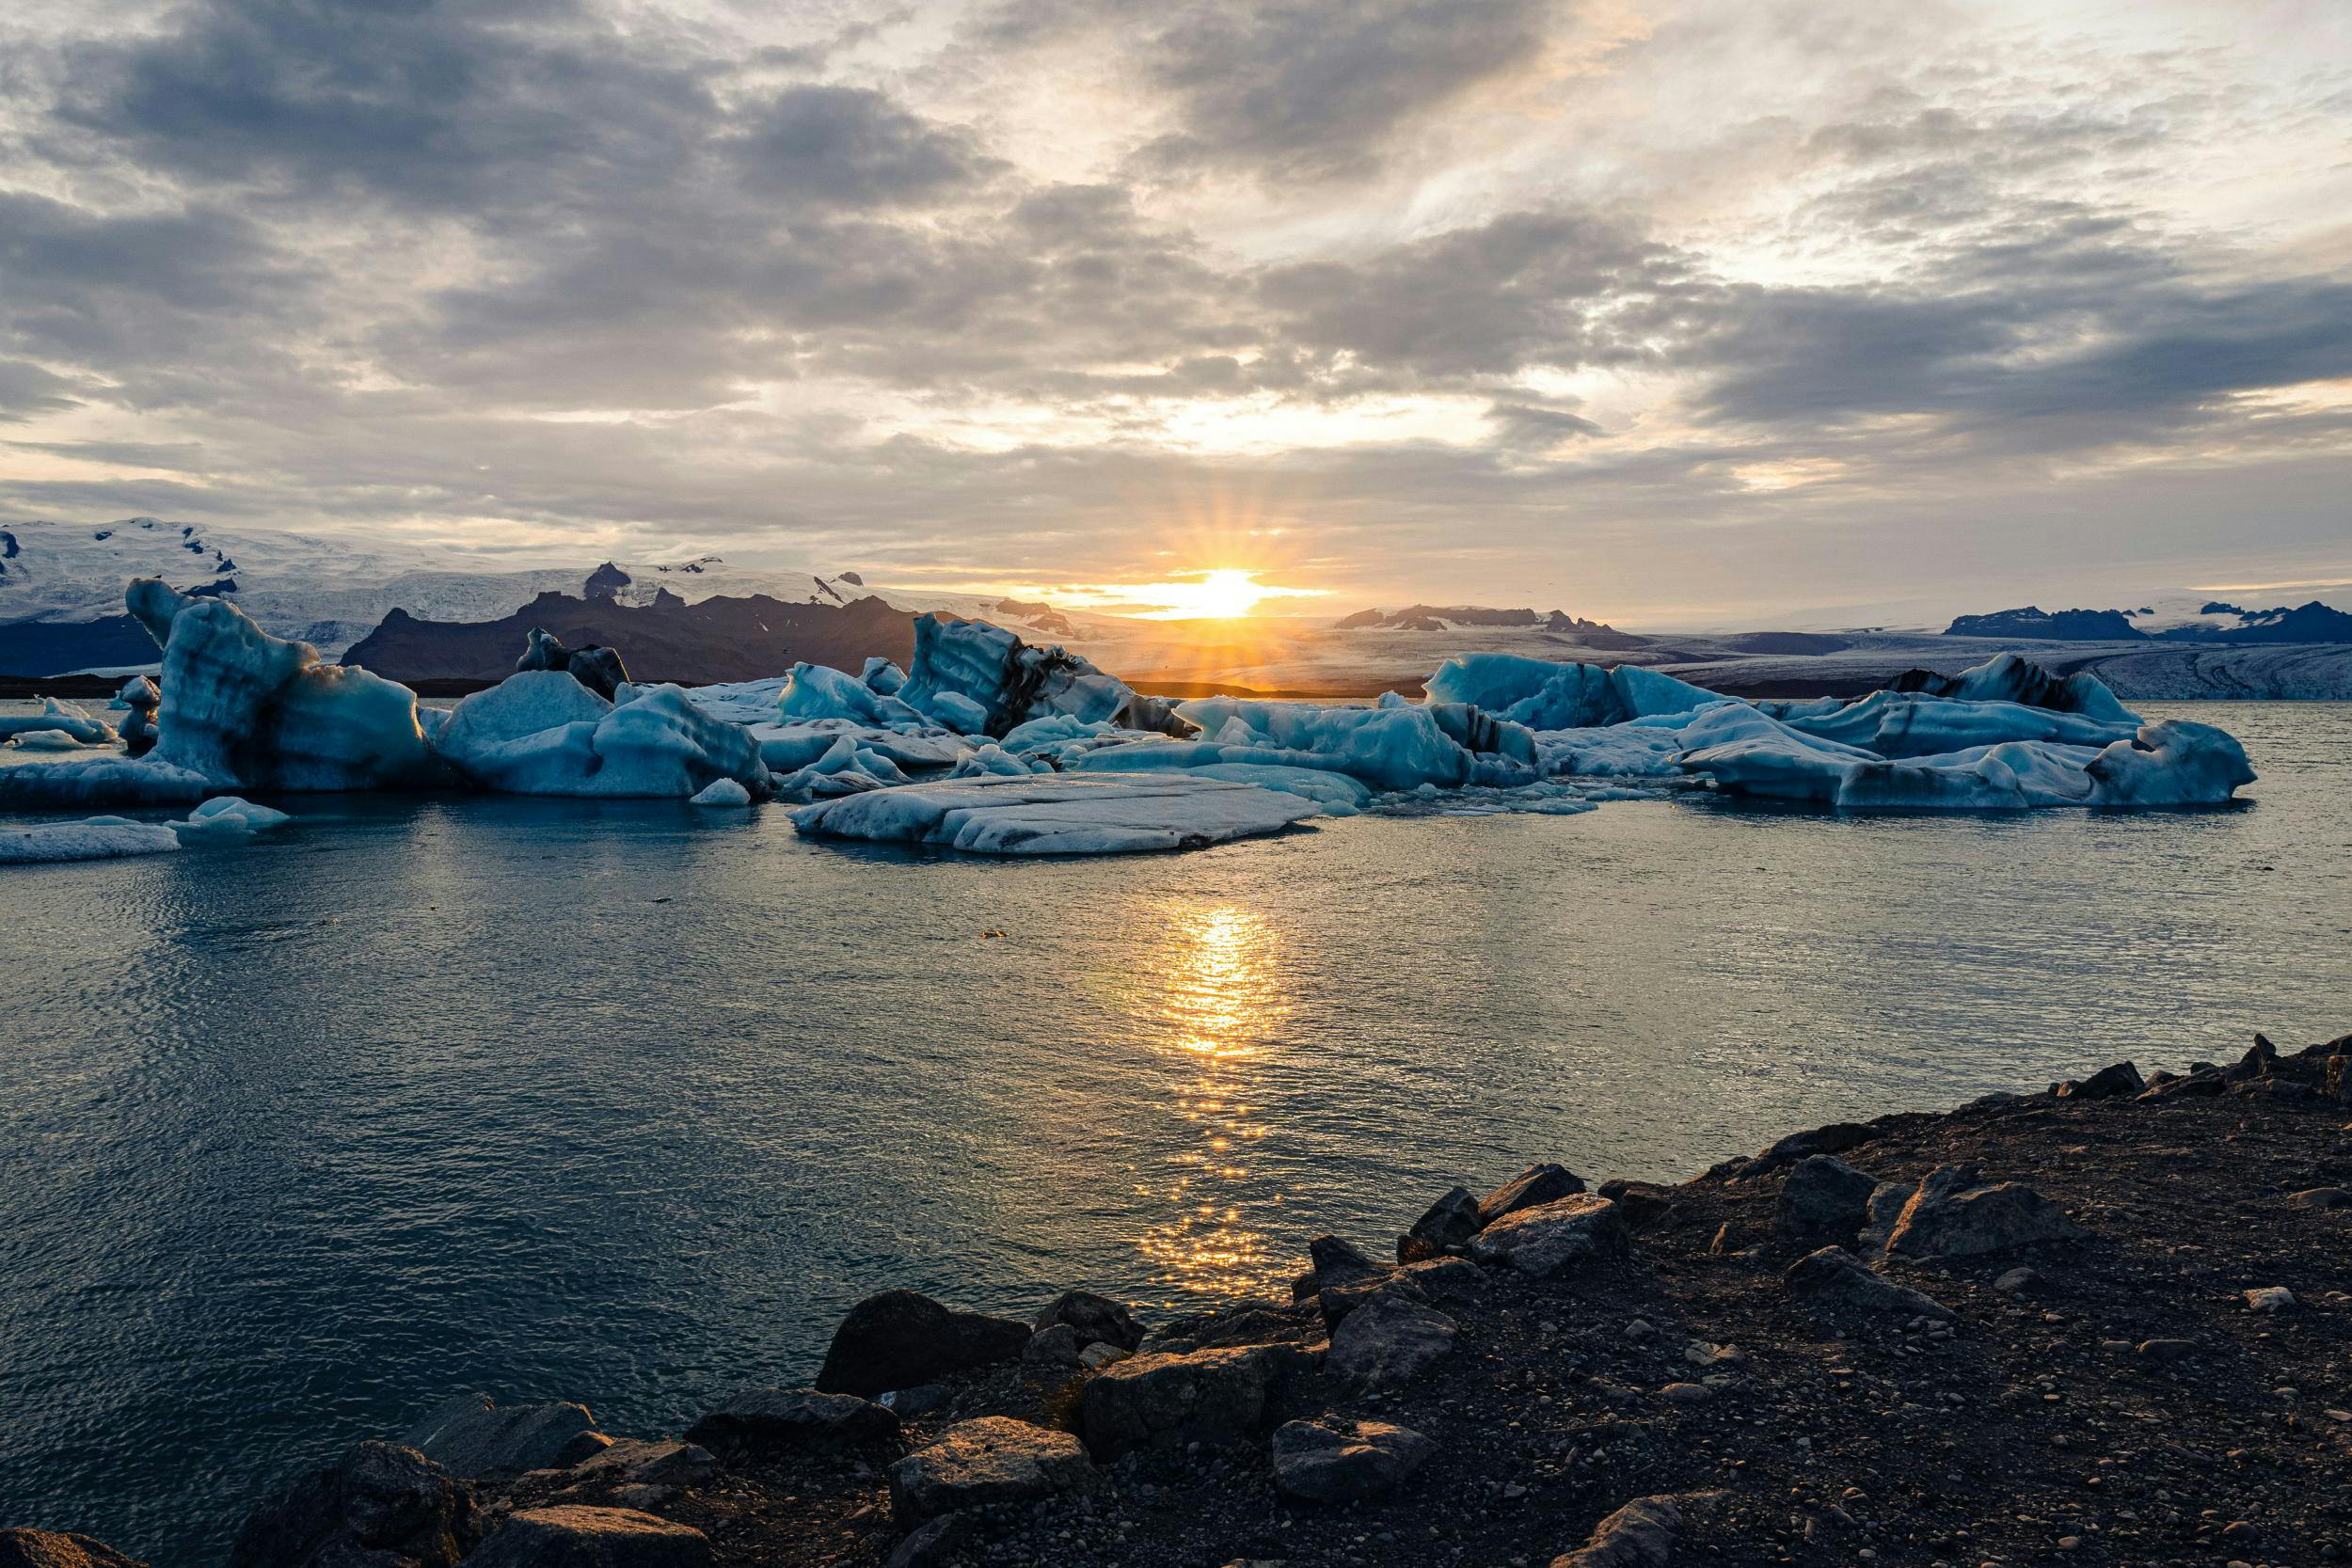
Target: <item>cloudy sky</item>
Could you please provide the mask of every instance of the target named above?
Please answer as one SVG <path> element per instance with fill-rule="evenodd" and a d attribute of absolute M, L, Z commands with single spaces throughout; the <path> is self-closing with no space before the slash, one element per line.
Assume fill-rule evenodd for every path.
<path fill-rule="evenodd" d="M 2342 0 L 997 0 L 894 6 L 728 0 L 14 0 L 0 14 L 0 518 L 162 516 L 454 546 L 531 561 L 715 552 L 917 585 L 1070 592 L 1223 565 L 1357 603 L 1533 602 L 1629 622 L 1765 618 L 1804 607 L 1936 599 L 2110 603 L 2164 585 L 2270 587 L 2352 578 L 2352 14 Z"/>

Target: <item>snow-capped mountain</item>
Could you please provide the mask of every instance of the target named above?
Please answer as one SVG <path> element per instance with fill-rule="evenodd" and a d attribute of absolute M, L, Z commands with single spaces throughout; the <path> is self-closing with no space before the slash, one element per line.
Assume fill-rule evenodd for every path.
<path fill-rule="evenodd" d="M 363 546 L 341 540 L 290 533 L 237 531 L 143 517 L 93 526 L 38 521 L 0 530 L 0 624 L 96 622 L 122 615 L 124 586 L 135 577 L 161 577 L 182 591 L 228 598 L 274 634 L 310 641 L 331 660 L 397 608 L 423 621 L 495 622 L 548 591 L 641 607 L 666 594 L 688 602 L 760 594 L 792 604 L 843 605 L 867 591 L 847 578 L 832 581 L 802 570 L 742 569 L 714 555 L 678 562 L 585 562 L 572 567 L 501 570 L 461 566 L 412 546 Z"/>

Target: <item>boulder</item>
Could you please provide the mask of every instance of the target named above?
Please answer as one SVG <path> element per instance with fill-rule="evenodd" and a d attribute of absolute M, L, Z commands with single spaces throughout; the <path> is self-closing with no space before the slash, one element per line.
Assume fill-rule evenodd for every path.
<path fill-rule="evenodd" d="M 1141 1354 L 1110 1365 L 1087 1383 L 1081 1401 L 1081 1423 L 1089 1450 L 1106 1460 L 1140 1447 L 1175 1445 L 1196 1441 L 1221 1445 L 1240 1438 L 1259 1424 L 1274 1372 L 1274 1354 L 1263 1346 L 1200 1349 L 1183 1354 Z"/>
<path fill-rule="evenodd" d="M 466 1561 L 469 1568 L 706 1568 L 711 1560 L 711 1544 L 701 1531 L 630 1509 L 561 1505 L 516 1511 Z"/>
<path fill-rule="evenodd" d="M 1020 1354 L 1024 1364 L 1045 1370 L 1074 1370 L 1082 1365 L 1082 1351 L 1087 1348 L 1075 1328 L 1066 1323 L 1057 1323 L 1033 1333 Z"/>
<path fill-rule="evenodd" d="M 1865 1124 L 1840 1122 L 1789 1135 L 1769 1147 L 1748 1163 L 1746 1174 L 1761 1174 L 1818 1154 L 1835 1154 L 1846 1151 L 1878 1136 L 1876 1130 Z"/>
<path fill-rule="evenodd" d="M 1328 1373 L 1367 1389 L 1377 1390 L 1398 1386 L 1422 1373 L 1454 1350 L 1459 1327 L 1454 1319 L 1429 1307 L 1392 1296 L 1380 1296 L 1347 1315 L 1333 1335 L 1324 1368 Z"/>
<path fill-rule="evenodd" d="M 894 1289 L 857 1303 L 836 1329 L 815 1383 L 816 1389 L 867 1397 L 1017 1357 L 1032 1332 L 1027 1323 L 956 1310 L 916 1291 Z"/>
<path fill-rule="evenodd" d="M 1318 1303 L 1327 1329 L 1335 1329 L 1351 1311 L 1377 1298 L 1393 1297 L 1418 1302 L 1427 1299 L 1416 1276 L 1400 1268 L 1326 1287 L 1319 1294 Z"/>
<path fill-rule="evenodd" d="M 1422 1298 L 1436 1303 L 1468 1303 L 1483 1297 L 1491 1283 L 1484 1270 L 1466 1258 L 1446 1258 L 1407 1264 L 1399 1273 L 1418 1290 Z"/>
<path fill-rule="evenodd" d="M 1584 1546 L 1555 1558 L 1550 1568 L 1667 1568 L 1685 1521 L 1677 1499 L 1667 1495 L 1633 1499 L 1600 1521 Z"/>
<path fill-rule="evenodd" d="M 2291 1205 L 2305 1208 L 2329 1210 L 2352 1208 L 2352 1191 L 2334 1186 L 2320 1186 L 2291 1193 L 2286 1200 Z"/>
<path fill-rule="evenodd" d="M 146 1568 L 146 1564 L 85 1535 L 24 1528 L 0 1528 L 0 1568 Z"/>
<path fill-rule="evenodd" d="M 1947 1164 L 1924 1177 L 1897 1217 L 1885 1242 L 1885 1255 L 1918 1260 L 1942 1260 L 2007 1251 L 2036 1243 L 2077 1241 L 2090 1234 L 2054 1203 L 2019 1182 L 1981 1183 L 1974 1167 Z"/>
<path fill-rule="evenodd" d="M 473 1392 L 444 1404 L 413 1425 L 397 1439 L 400 1445 L 415 1449 L 456 1477 L 469 1480 L 517 1475 L 529 1470 L 564 1467 L 600 1449 L 592 1414 L 579 1403 L 548 1402 L 497 1407 L 486 1395 Z"/>
<path fill-rule="evenodd" d="M 2273 1286 L 2248 1289 L 2240 1292 L 2249 1310 L 2264 1313 L 2274 1313 L 2287 1310 L 2298 1305 L 2296 1299 L 2291 1291 L 2283 1287 Z"/>
<path fill-rule="evenodd" d="M 1673 1213 L 1676 1196 L 1675 1189 L 1661 1184 L 1613 1178 L 1601 1183 L 1596 1190 L 1599 1196 L 1616 1204 L 1620 1217 L 1629 1231 L 1637 1235 L 1666 1221 Z"/>
<path fill-rule="evenodd" d="M 1033 1326 L 1040 1333 L 1058 1325 L 1067 1325 L 1076 1333 L 1081 1346 L 1107 1342 L 1129 1352 L 1140 1347 L 1144 1332 L 1129 1307 L 1108 1298 L 1082 1291 L 1067 1291 L 1037 1314 Z"/>
<path fill-rule="evenodd" d="M 228 1552 L 226 1568 L 326 1568 L 372 1554 L 388 1568 L 449 1568 L 475 1545 L 481 1530 L 471 1491 L 414 1449 L 375 1441 L 357 1443 L 336 1464 L 298 1477 L 249 1513 Z"/>
<path fill-rule="evenodd" d="M 2241 1059 L 2222 1074 L 2232 1084 L 2274 1076 L 2280 1060 L 2277 1049 L 2264 1035 L 2258 1033 L 2254 1037 L 2254 1042 Z"/>
<path fill-rule="evenodd" d="M 1870 1196 L 1878 1185 L 1876 1180 L 1831 1155 L 1810 1155 L 1792 1166 L 1781 1192 L 1776 1217 L 1776 1236 L 1783 1244 L 1806 1253 L 1827 1245 L 1853 1245 L 1867 1219 Z"/>
<path fill-rule="evenodd" d="M 2147 1085 L 2134 1062 L 2122 1061 L 2111 1065 L 2078 1082 L 2073 1081 L 2058 1085 L 2057 1098 L 2074 1100 L 2092 1100 L 2134 1096 L 2145 1091 Z"/>
<path fill-rule="evenodd" d="M 1955 1317 L 1951 1310 L 1923 1294 L 1883 1278 L 1850 1253 L 1836 1247 L 1824 1247 L 1791 1265 L 1783 1278 L 1789 1294 L 1801 1304 L 1833 1322 L 1851 1323 L 1875 1317 L 1926 1317 L 1946 1322 Z"/>
<path fill-rule="evenodd" d="M 1481 1227 L 1493 1225 L 1497 1220 L 1515 1212 L 1586 1192 L 1585 1182 L 1574 1173 L 1556 1164 L 1532 1164 L 1480 1200 L 1477 1206 Z"/>
<path fill-rule="evenodd" d="M 618 1439 L 592 1457 L 574 1465 L 567 1475 L 572 1484 L 608 1488 L 653 1489 L 665 1492 L 703 1484 L 718 1473 L 721 1465 L 715 1453 L 697 1444 L 666 1439 Z"/>
<path fill-rule="evenodd" d="M 1408 1478 L 1437 1449 L 1434 1441 L 1406 1428 L 1373 1421 L 1348 1421 L 1335 1416 L 1311 1420 L 1293 1420 L 1277 1429 L 1271 1440 L 1271 1456 L 1278 1489 L 1287 1497 L 1326 1503 L 1348 1503 L 1385 1494 Z"/>
<path fill-rule="evenodd" d="M 1470 1251 L 1474 1261 L 1487 1267 L 1508 1266 L 1532 1278 L 1554 1278 L 1577 1266 L 1624 1257 L 1629 1249 L 1629 1237 L 1613 1203 L 1596 1195 L 1577 1195 L 1507 1212 L 1474 1238 Z"/>
<path fill-rule="evenodd" d="M 891 1409 L 850 1395 L 771 1387 L 744 1389 L 729 1396 L 694 1423 L 686 1433 L 687 1441 L 727 1455 L 787 1449 L 838 1449 L 889 1441 L 898 1436 L 900 1418 Z"/>
<path fill-rule="evenodd" d="M 1077 1437 L 1005 1417 L 985 1417 L 948 1427 L 933 1444 L 895 1463 L 888 1471 L 894 1504 L 902 1522 L 911 1527 L 964 1509 L 1034 1502 L 1053 1495 L 1085 1490 L 1094 1482 L 1095 1471 Z"/>
<path fill-rule="evenodd" d="M 1402 1264 L 1460 1253 L 1484 1224 L 1477 1199 L 1466 1189 L 1458 1186 L 1442 1195 L 1397 1241 L 1396 1257 Z"/>
<path fill-rule="evenodd" d="M 1311 1294 L 1334 1285 L 1384 1273 L 1384 1269 L 1353 1243 L 1336 1236 L 1325 1235 L 1313 1239 L 1310 1243 L 1311 1275 L 1314 1282 Z"/>

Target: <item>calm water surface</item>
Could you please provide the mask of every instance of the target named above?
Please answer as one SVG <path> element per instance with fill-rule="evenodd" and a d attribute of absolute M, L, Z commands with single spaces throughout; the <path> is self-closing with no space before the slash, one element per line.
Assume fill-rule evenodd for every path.
<path fill-rule="evenodd" d="M 2124 1053 L 2151 1067 L 2236 1053 L 2256 1027 L 2298 1045 L 2352 1026 L 2352 705 L 2151 705 L 2233 728 L 2265 776 L 2247 808 L 2177 815 L 1859 818 L 1633 801 L 1578 816 L 1342 820 L 1298 835 L 1175 857 L 1013 864 L 804 844 L 779 813 L 522 800 L 294 799 L 303 822 L 249 848 L 0 873 L 0 1523 L 83 1528 L 168 1568 L 212 1561 L 257 1486 L 356 1437 L 389 1433 L 452 1391 L 580 1399 L 620 1433 L 669 1432 L 734 1385 L 806 1379 L 837 1316 L 862 1293 L 897 1284 L 1024 1316 L 1068 1283 L 1170 1305 L 1247 1293 L 1293 1273 L 1307 1237 L 1328 1228 L 1379 1244 L 1447 1184 L 1492 1182 L 1529 1158 L 1560 1158 L 1589 1177 L 1678 1178 L 1804 1125 L 2040 1084 Z"/>

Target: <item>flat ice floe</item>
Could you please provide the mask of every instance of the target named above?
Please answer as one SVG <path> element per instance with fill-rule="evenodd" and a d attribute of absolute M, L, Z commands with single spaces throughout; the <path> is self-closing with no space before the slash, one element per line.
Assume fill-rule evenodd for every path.
<path fill-rule="evenodd" d="M 1103 854 L 1187 848 L 1274 832 L 1320 812 L 1314 800 L 1242 783 L 1174 773 L 1152 775 L 1099 773 L 1074 776 L 975 778 L 876 790 L 800 808 L 792 814 L 796 829 L 816 836 L 890 843 L 940 845 L 972 852 L 999 855 Z"/>
<path fill-rule="evenodd" d="M 25 864 L 98 860 L 176 851 L 182 847 L 178 833 L 164 824 L 134 822 L 120 817 L 102 816 L 83 820 L 0 828 L 0 864 Z"/>

